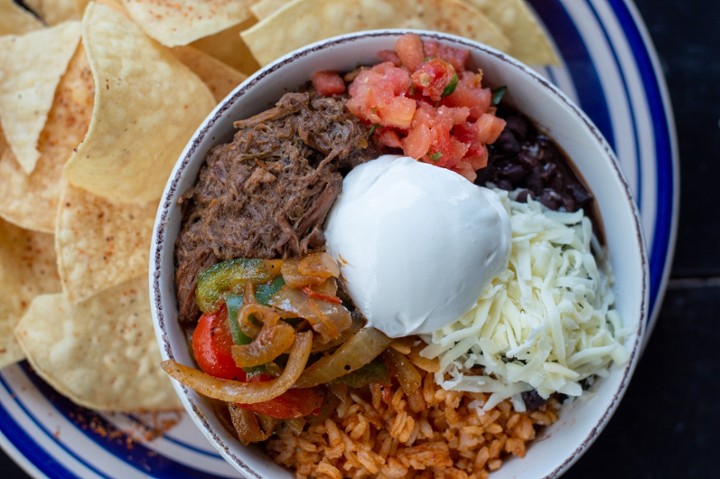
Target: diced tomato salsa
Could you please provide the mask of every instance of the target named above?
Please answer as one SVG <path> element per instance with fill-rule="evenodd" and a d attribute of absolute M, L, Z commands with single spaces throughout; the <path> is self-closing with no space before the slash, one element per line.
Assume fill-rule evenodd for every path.
<path fill-rule="evenodd" d="M 351 113 L 373 126 L 373 140 L 381 146 L 401 149 L 404 154 L 425 162 L 453 170 L 474 181 L 477 170 L 486 166 L 488 155 L 486 147 L 497 139 L 506 123 L 495 115 L 495 109 L 491 104 L 491 90 L 482 86 L 482 73 L 466 70 L 469 52 L 432 41 L 423 41 L 416 35 L 410 34 L 399 38 L 396 44 L 396 51 L 383 51 L 380 55 L 384 62 L 359 72 L 348 88 L 350 98 L 346 104 Z"/>
<path fill-rule="evenodd" d="M 345 83 L 341 76 L 337 72 L 331 71 L 317 71 L 310 77 L 314 88 L 320 95 L 327 96 L 336 95 L 345 93 Z"/>

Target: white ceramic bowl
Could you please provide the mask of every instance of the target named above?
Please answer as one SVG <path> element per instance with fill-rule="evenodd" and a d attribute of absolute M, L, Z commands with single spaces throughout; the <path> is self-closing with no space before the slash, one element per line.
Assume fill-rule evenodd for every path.
<path fill-rule="evenodd" d="M 608 144 L 583 112 L 552 85 L 523 64 L 489 47 L 456 36 L 427 32 L 416 32 L 427 38 L 432 38 L 471 51 L 470 63 L 484 70 L 484 83 L 490 86 L 508 85 L 506 99 L 537 123 L 570 157 L 593 193 L 603 222 L 615 276 L 616 308 L 633 331 L 626 344 L 632 355 L 627 363 L 617 368 L 578 400 L 563 408 L 559 420 L 542 434 L 529 448 L 525 458 L 508 460 L 492 479 L 531 477 L 548 478 L 559 476 L 587 449 L 607 423 L 625 391 L 639 356 L 641 340 L 648 313 L 648 262 L 638 214 L 627 183 Z M 193 364 L 185 334 L 177 322 L 177 307 L 174 278 L 174 246 L 181 222 L 181 211 L 177 204 L 178 197 L 194 184 L 207 151 L 213 146 L 230 140 L 233 134 L 232 120 L 246 118 L 271 106 L 285 91 L 293 90 L 308 81 L 313 72 L 327 69 L 346 71 L 358 66 L 379 63 L 376 52 L 393 48 L 396 37 L 408 31 L 373 31 L 347 35 L 320 42 L 291 53 L 262 69 L 233 91 L 205 120 L 186 147 L 174 169 L 164 192 L 156 221 L 151 252 L 150 283 L 153 317 L 162 356 L 187 364 Z M 258 449 L 243 447 L 221 424 L 213 411 L 210 401 L 176 382 L 176 389 L 186 409 L 202 432 L 231 465 L 247 477 L 280 479 L 293 477 L 291 473 L 277 466 Z"/>

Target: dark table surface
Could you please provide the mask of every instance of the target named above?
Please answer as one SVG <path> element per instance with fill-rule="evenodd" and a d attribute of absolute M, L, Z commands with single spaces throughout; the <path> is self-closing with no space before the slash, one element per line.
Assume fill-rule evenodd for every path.
<path fill-rule="evenodd" d="M 701 479 L 720 477 L 714 458 L 720 430 L 720 319 L 715 315 L 720 313 L 720 227 L 718 214 L 712 209 L 720 193 L 716 182 L 720 176 L 720 0 L 685 0 L 681 1 L 635 0 L 657 49 L 673 103 L 679 141 L 681 198 L 678 238 L 672 272 L 659 318 L 626 396 L 604 432 L 590 449 L 565 475 L 569 478 L 674 478 Z M 4 479 L 27 478 L 26 474 L 0 451 L 0 476 Z"/>

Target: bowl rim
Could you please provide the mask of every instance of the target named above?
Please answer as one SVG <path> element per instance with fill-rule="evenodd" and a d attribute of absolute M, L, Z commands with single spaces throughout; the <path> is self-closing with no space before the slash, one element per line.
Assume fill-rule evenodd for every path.
<path fill-rule="evenodd" d="M 208 115 L 193 134 L 178 159 L 171 173 L 161 198 L 154 224 L 150 252 L 149 283 L 152 319 L 162 359 L 174 359 L 173 345 L 168 336 L 168 331 L 162 298 L 161 281 L 163 274 L 163 251 L 168 247 L 174 248 L 176 237 L 168 240 L 165 229 L 168 224 L 170 212 L 177 207 L 174 203 L 181 181 L 197 150 L 210 134 L 225 112 L 258 83 L 274 72 L 311 54 L 342 44 L 360 42 L 369 38 L 386 37 L 390 38 L 409 33 L 415 33 L 426 39 L 452 42 L 457 46 L 481 52 L 507 64 L 537 83 L 581 121 L 583 126 L 602 150 L 612 168 L 613 176 L 618 180 L 625 195 L 623 202 L 630 206 L 635 239 L 641 264 L 642 297 L 636 327 L 627 337 L 632 339 L 626 343 L 631 353 L 622 370 L 622 376 L 609 403 L 600 417 L 584 438 L 554 469 L 542 478 L 549 479 L 558 477 L 582 456 L 606 426 L 627 390 L 629 382 L 639 361 L 649 310 L 649 261 L 645 238 L 638 209 L 629 185 L 616 155 L 596 125 L 566 94 L 531 68 L 509 55 L 482 43 L 452 34 L 416 29 L 377 29 L 345 34 L 318 41 L 288 53 L 260 69 L 231 91 Z M 209 424 L 203 413 L 190 397 L 190 390 L 179 382 L 171 381 L 185 409 L 201 432 L 227 461 L 239 472 L 255 478 L 262 479 L 246 462 L 231 451 L 231 445 L 226 443 Z"/>

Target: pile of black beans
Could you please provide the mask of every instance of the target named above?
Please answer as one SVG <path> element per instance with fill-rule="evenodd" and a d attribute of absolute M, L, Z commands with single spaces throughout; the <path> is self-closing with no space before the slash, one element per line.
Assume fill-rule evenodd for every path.
<path fill-rule="evenodd" d="M 520 113 L 506 106 L 501 106 L 496 114 L 507 121 L 507 125 L 495 143 L 488 146 L 489 155 L 488 166 L 478 172 L 476 184 L 483 185 L 492 183 L 499 188 L 509 191 L 519 189 L 518 201 L 526 201 L 528 196 L 540 202 L 549 208 L 555 210 L 563 209 L 571 212 L 591 206 L 592 197 L 571 168 L 565 155 L 554 143 L 551 139 L 539 132 L 529 119 Z"/>

